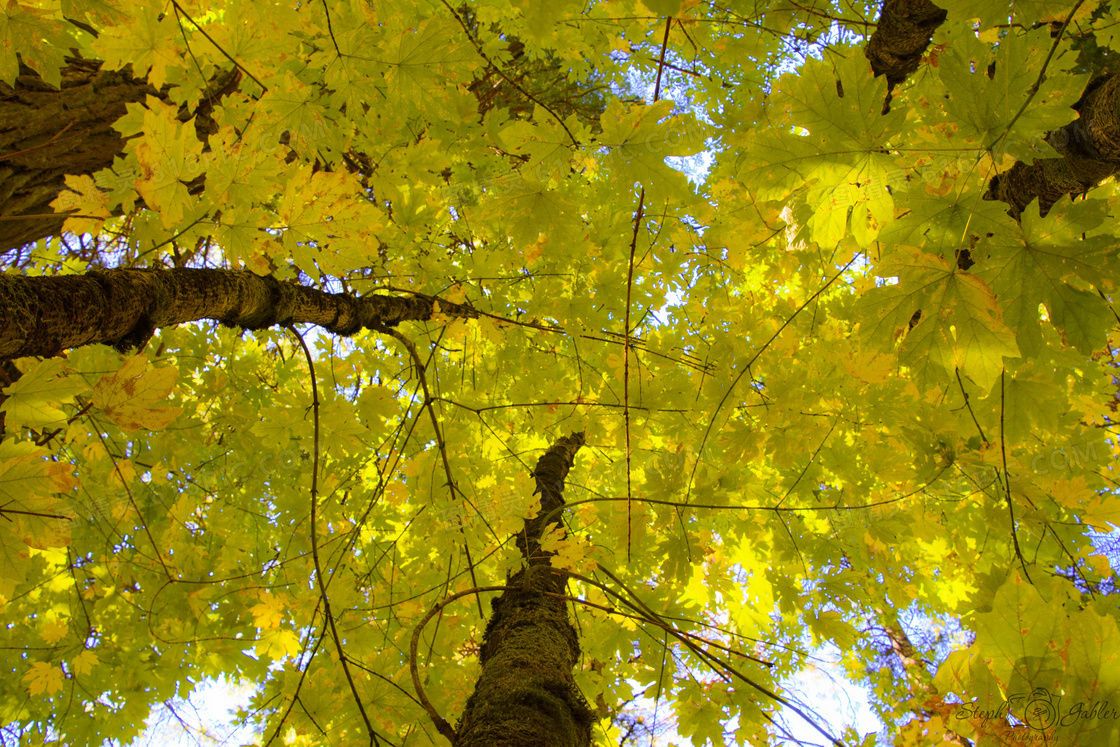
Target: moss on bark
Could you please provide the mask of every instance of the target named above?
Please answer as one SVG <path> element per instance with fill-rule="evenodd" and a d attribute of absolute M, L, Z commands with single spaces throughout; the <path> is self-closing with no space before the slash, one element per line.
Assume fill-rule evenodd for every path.
<path fill-rule="evenodd" d="M 480 652 L 482 671 L 456 730 L 456 747 L 588 747 L 594 715 L 575 683 L 572 673 L 580 652 L 578 636 L 569 619 L 566 603 L 556 597 L 564 592 L 565 574 L 550 567 L 550 554 L 540 550 L 539 539 L 546 526 L 559 522 L 559 513 L 549 514 L 562 503 L 563 483 L 576 451 L 583 443 L 582 433 L 560 439 L 539 461 L 535 474 L 543 508 L 538 518 L 526 522 L 526 530 L 518 537 L 527 566 L 507 581 L 511 588 L 492 603 L 493 613 L 486 630 Z"/>

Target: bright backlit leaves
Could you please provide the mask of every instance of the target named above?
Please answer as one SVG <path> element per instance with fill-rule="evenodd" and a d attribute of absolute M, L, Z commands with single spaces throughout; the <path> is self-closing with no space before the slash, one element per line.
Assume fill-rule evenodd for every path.
<path fill-rule="evenodd" d="M 71 176 L 55 205 L 75 232 L 105 231 L 104 255 L 89 236 L 39 245 L 13 273 L 76 272 L 106 265 L 242 267 L 338 293 L 435 296 L 493 316 L 397 324 L 408 345 L 378 329 L 344 339 L 300 328 L 314 355 L 315 384 L 290 330 L 240 332 L 204 322 L 159 331 L 141 356 L 90 347 L 53 361 L 17 361 L 22 377 L 7 390 L 0 470 L 4 650 L 22 652 L 0 691 L 0 721 L 35 724 L 78 745 L 128 740 L 155 704 L 217 674 L 260 684 L 252 709 L 268 733 L 301 744 L 368 742 L 354 692 L 388 744 L 439 741 L 412 689 L 409 650 L 414 624 L 450 594 L 502 583 L 522 562 L 511 537 L 539 510 L 530 473 L 544 448 L 573 429 L 588 434 L 568 476 L 563 524 L 542 538 L 554 566 L 584 573 L 606 587 L 569 583 L 583 653 L 575 677 L 599 713 L 617 713 L 641 691 L 684 732 L 719 743 L 757 738 L 780 712 L 774 702 L 670 635 L 674 630 L 771 690 L 784 692 L 820 642 L 835 645 L 850 676 L 863 679 L 900 744 L 941 745 L 956 727 L 1008 742 L 1013 724 L 956 717 L 972 699 L 1061 684 L 1062 707 L 1114 696 L 1116 610 L 1051 575 L 1076 563 L 1077 578 L 1096 585 L 1111 572 L 1084 534 L 1117 518 L 1107 426 L 1114 413 L 1115 196 L 1108 185 L 1039 217 L 1033 204 L 1018 222 L 985 196 L 990 179 L 1022 156 L 1054 157 L 1038 138 L 1069 121 L 1083 82 L 1068 36 L 1111 32 L 1086 10 L 1058 41 L 1048 32 L 1073 6 L 1050 0 L 964 8 L 959 2 L 884 117 L 885 80 L 870 75 L 862 35 L 879 9 L 763 4 L 744 16 L 673 2 L 435 4 L 192 2 L 130 6 L 67 0 L 67 16 L 97 28 L 97 40 L 48 12 L 17 34 L 9 21 L 26 8 L 8 4 L 8 37 L 35 68 L 54 31 L 113 75 L 125 62 L 163 94 L 129 106 L 116 128 L 128 142 L 109 170 Z M 417 663 L 430 700 L 454 723 L 470 693 L 491 592 L 450 601 L 423 631 Z M 941 666 L 942 698 L 930 696 L 919 658 L 937 662 L 945 648 L 921 639 L 910 664 L 885 632 L 915 611 L 962 621 L 978 637 Z M 340 660 L 316 578 L 324 579 L 345 659 Z M 1053 735 L 1059 744 L 1096 744 L 1086 726 Z M 594 739 L 619 745 L 626 730 L 602 720 Z M 651 100 L 667 29 L 659 101 Z M 75 707 L 52 708 L 61 691 Z"/>
<path fill-rule="evenodd" d="M 1001 321 L 999 306 L 993 293 L 979 277 L 953 269 L 943 258 L 917 252 L 897 252 L 878 269 L 884 276 L 897 275 L 898 282 L 869 290 L 861 301 L 869 316 L 862 329 L 868 338 L 890 346 L 901 336 L 900 361 L 914 370 L 920 381 L 959 369 L 987 392 L 1003 369 L 1004 357 L 1019 357 L 1014 332 Z"/>

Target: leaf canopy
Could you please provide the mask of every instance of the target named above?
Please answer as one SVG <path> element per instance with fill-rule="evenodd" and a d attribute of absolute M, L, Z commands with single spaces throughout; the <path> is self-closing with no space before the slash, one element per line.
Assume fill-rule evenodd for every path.
<path fill-rule="evenodd" d="M 863 56 L 874 18 L 901 4 L 685 2 L 358 2 L 15 0 L 0 12 L 0 78 L 9 90 L 60 85 L 75 57 L 129 74 L 138 92 L 112 123 L 125 144 L 98 168 L 68 175 L 50 204 L 67 217 L 62 233 L 4 253 L 5 273 L 36 277 L 121 267 L 241 269 L 337 294 L 437 298 L 433 318 L 339 336 L 309 327 L 245 331 L 203 321 L 160 329 L 136 352 L 92 344 L 51 359 L 19 358 L 4 393 L 0 459 L 0 645 L 7 653 L 0 702 L 3 744 L 129 742 L 154 705 L 188 695 L 206 678 L 244 679 L 257 687 L 244 717 L 265 744 L 442 743 L 409 670 L 436 711 L 454 724 L 473 691 L 490 596 L 523 561 L 512 536 L 541 509 L 529 473 L 549 445 L 572 431 L 587 436 L 566 481 L 563 523 L 540 540 L 565 571 L 582 653 L 573 675 L 596 716 L 593 744 L 648 744 L 657 728 L 636 720 L 645 703 L 692 744 L 782 744 L 787 723 L 821 741 L 787 707 L 814 705 L 793 679 L 829 643 L 849 677 L 868 686 L 888 744 L 1011 744 L 1114 745 L 1120 730 L 1120 609 L 1105 592 L 1115 572 L 1088 534 L 1120 525 L 1114 470 L 1117 195 L 1110 180 L 1040 216 L 1036 203 L 1016 217 L 988 189 L 1013 163 L 1065 157 L 1042 138 L 1079 117 L 1073 108 L 1093 75 L 1079 49 L 1116 54 L 1109 2 L 949 3 L 916 72 L 890 91 Z M 456 593 L 423 628 L 416 659 L 409 642 L 424 615 Z M 818 723 L 839 744 L 874 742 Z M 958 638 L 930 634 L 940 624 L 964 626 Z M 35 148 L 68 136 L 58 121 Z"/>

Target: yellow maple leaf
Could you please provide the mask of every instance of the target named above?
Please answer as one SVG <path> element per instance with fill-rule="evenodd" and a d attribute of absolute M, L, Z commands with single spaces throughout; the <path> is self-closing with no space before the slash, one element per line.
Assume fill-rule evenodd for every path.
<path fill-rule="evenodd" d="M 272 596 L 264 596 L 261 602 L 249 609 L 254 618 L 255 625 L 263 630 L 278 628 L 282 621 L 284 611 L 282 606 L 280 600 Z"/>
<path fill-rule="evenodd" d="M 580 542 L 578 538 L 567 537 L 564 529 L 556 525 L 551 525 L 542 535 L 540 543 L 542 551 L 554 553 L 550 560 L 552 567 L 582 573 L 594 570 L 597 564 L 588 557 L 590 548 Z"/>
<path fill-rule="evenodd" d="M 168 367 L 144 372 L 148 359 L 141 353 L 126 362 L 115 374 L 103 376 L 94 389 L 92 398 L 94 406 L 102 410 L 109 419 L 126 430 L 158 430 L 167 426 L 183 409 L 178 407 L 151 407 L 154 403 L 165 400 L 169 394 L 177 376 L 176 370 Z"/>
<path fill-rule="evenodd" d="M 57 619 L 44 622 L 39 632 L 40 637 L 49 644 L 54 644 L 61 640 L 67 635 L 69 628 L 65 620 L 60 620 Z"/>
<path fill-rule="evenodd" d="M 285 656 L 299 654 L 301 647 L 298 638 L 294 632 L 290 630 L 275 629 L 264 632 L 258 641 L 265 654 L 276 661 Z"/>
<path fill-rule="evenodd" d="M 95 666 L 99 663 L 99 659 L 93 651 L 87 649 L 71 660 L 71 667 L 76 674 L 81 675 L 89 674 Z"/>
<path fill-rule="evenodd" d="M 177 107 L 164 104 L 153 97 L 149 97 L 143 115 L 143 134 L 129 142 L 126 150 L 134 153 L 139 166 L 139 175 L 135 182 L 135 189 L 149 206 L 158 210 L 164 226 L 169 227 L 181 222 L 187 207 L 194 202 L 186 185 L 202 174 L 208 164 L 202 157 L 202 144 L 197 137 L 193 119 L 183 122 L 177 120 Z"/>
<path fill-rule="evenodd" d="M 136 472 L 131 460 L 126 459 L 116 460 L 109 482 L 114 486 L 122 487 L 133 482 L 136 476 Z"/>
<path fill-rule="evenodd" d="M 858 350 L 846 355 L 842 361 L 848 375 L 866 383 L 880 383 L 885 381 L 893 374 L 897 364 L 894 356 L 871 351 Z"/>
<path fill-rule="evenodd" d="M 130 23 L 106 26 L 95 40 L 94 48 L 100 59 L 105 60 L 107 69 L 117 69 L 131 64 L 133 74 L 139 77 L 146 77 L 149 84 L 157 90 L 162 88 L 167 78 L 167 69 L 182 65 L 182 48 L 176 43 L 180 39 L 177 18 L 174 14 L 165 14 L 157 6 L 140 6 L 135 14 L 130 14 Z"/>
<path fill-rule="evenodd" d="M 23 580 L 31 555 L 31 548 L 41 549 L 68 545 L 70 541 L 68 519 L 71 514 L 58 497 L 52 494 L 68 491 L 78 483 L 72 476 L 73 465 L 43 460 L 46 451 L 25 443 L 17 444 L 9 439 L 0 445 L 0 503 L 5 509 L 5 520 L 0 521 L 0 545 L 9 551 L 0 554 L 0 597 L 8 597 L 14 588 L 13 583 Z"/>
<path fill-rule="evenodd" d="M 47 696 L 63 688 L 63 673 L 60 667 L 44 662 L 36 662 L 32 664 L 30 671 L 23 678 L 31 695 L 37 695 L 45 692 Z"/>
<path fill-rule="evenodd" d="M 110 194 L 100 191 L 91 175 L 65 175 L 65 184 L 69 189 L 61 191 L 56 199 L 49 204 L 57 213 L 74 213 L 77 217 L 67 218 L 63 226 L 64 231 L 80 234 L 85 233 L 97 234 L 110 214 L 108 207 Z"/>
<path fill-rule="evenodd" d="M 8 412 L 7 421 L 10 428 L 18 424 L 34 428 L 61 423 L 66 420 L 66 415 L 60 406 L 73 402 L 76 395 L 89 389 L 81 381 L 67 378 L 64 373 L 65 359 L 51 358 L 40 362 L 29 369 L 15 382 L 2 390 L 8 396 L 0 407 L 0 411 Z"/>
<path fill-rule="evenodd" d="M 1083 520 L 1103 532 L 1110 531 L 1109 524 L 1120 525 L 1120 498 L 1110 494 L 1104 493 L 1094 497 L 1088 501 Z"/>

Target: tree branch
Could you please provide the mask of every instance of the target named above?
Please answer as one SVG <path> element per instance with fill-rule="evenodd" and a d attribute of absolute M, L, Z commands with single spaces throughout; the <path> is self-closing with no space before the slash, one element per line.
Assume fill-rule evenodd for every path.
<path fill-rule="evenodd" d="M 98 343 L 111 345 L 123 350 L 144 344 L 155 329 L 203 319 L 215 319 L 226 325 L 251 330 L 294 324 L 316 324 L 331 333 L 348 336 L 367 328 L 392 327 L 404 321 L 425 321 L 437 312 L 458 318 L 476 318 L 479 314 L 473 308 L 417 294 L 410 297 L 379 295 L 356 296 L 329 293 L 245 271 L 210 269 L 177 268 L 171 269 L 116 269 L 69 276 L 31 277 L 0 274 L 0 359 L 34 356 L 50 357 L 71 348 Z"/>

